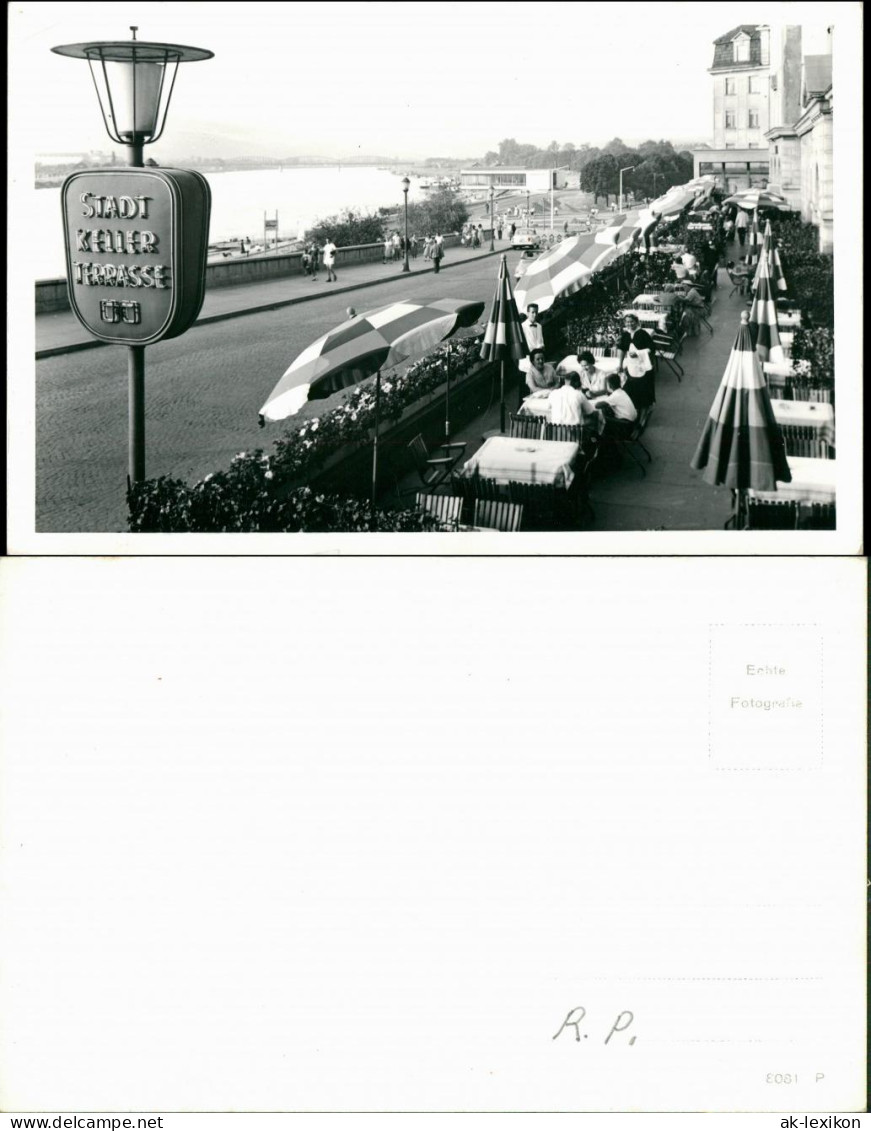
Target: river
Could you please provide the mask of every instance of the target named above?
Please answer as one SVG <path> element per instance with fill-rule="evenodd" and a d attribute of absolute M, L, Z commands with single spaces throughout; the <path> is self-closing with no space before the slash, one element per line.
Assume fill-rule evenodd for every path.
<path fill-rule="evenodd" d="M 213 194 L 209 242 L 247 237 L 256 242 L 263 241 L 264 213 L 272 220 L 278 213 L 279 235 L 286 238 L 295 238 L 318 219 L 337 214 L 345 208 L 366 211 L 402 204 L 401 176 L 379 168 L 364 166 L 319 166 L 237 171 L 206 174 Z M 35 189 L 32 259 L 35 279 L 56 278 L 65 274 L 59 187 Z M 426 193 L 419 188 L 419 178 L 411 178 L 410 200 L 421 199 Z"/>

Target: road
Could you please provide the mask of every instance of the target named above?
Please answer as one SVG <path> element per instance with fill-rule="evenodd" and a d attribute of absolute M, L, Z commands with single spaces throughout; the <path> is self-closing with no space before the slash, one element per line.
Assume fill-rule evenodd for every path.
<path fill-rule="evenodd" d="M 392 278 L 358 293 L 326 295 L 317 301 L 193 328 L 180 338 L 150 346 L 146 353 L 146 472 L 149 478 L 167 475 L 193 482 L 226 465 L 238 451 L 269 447 L 285 430 L 281 423 L 258 428 L 257 412 L 288 365 L 307 345 L 346 318 L 346 308 L 353 303 L 359 312 L 399 300 L 450 297 L 484 300 L 489 309 L 500 259 L 488 257 L 438 274 Z M 114 532 L 126 530 L 127 388 L 125 348 L 112 346 L 40 360 L 36 364 L 36 529 L 40 532 Z M 301 415 L 319 415 L 341 397 L 306 406 Z M 509 267 L 513 271 L 519 252 L 509 253 Z"/>

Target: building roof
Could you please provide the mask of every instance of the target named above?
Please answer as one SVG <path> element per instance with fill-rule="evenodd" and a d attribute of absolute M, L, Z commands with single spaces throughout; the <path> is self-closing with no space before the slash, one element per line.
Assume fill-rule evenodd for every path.
<path fill-rule="evenodd" d="M 832 84 L 832 55 L 814 55 L 804 57 L 804 84 L 805 96 L 809 98 L 815 95 L 824 93 Z"/>
<path fill-rule="evenodd" d="M 749 67 L 762 65 L 761 48 L 761 38 L 759 25 L 742 24 L 714 40 L 715 52 L 711 70 L 734 69 L 745 69 Z M 733 40 L 743 33 L 750 39 L 749 61 L 735 62 L 733 55 Z"/>

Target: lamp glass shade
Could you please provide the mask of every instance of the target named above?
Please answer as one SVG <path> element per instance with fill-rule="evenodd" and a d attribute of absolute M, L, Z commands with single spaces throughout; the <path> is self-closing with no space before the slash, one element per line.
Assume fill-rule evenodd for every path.
<path fill-rule="evenodd" d="M 135 135 L 150 137 L 156 133 L 162 84 L 165 64 L 156 62 L 105 62 L 106 79 L 109 87 L 115 129 L 120 137 L 129 137 Z M 135 107 L 134 102 L 134 67 L 135 71 Z"/>
<path fill-rule="evenodd" d="M 401 183 L 403 192 L 408 192 L 410 187 L 410 181 L 407 176 L 402 179 Z"/>

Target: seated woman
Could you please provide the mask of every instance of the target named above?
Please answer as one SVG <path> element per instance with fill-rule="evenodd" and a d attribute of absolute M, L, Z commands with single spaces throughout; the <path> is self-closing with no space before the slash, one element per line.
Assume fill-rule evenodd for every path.
<path fill-rule="evenodd" d="M 588 351 L 582 351 L 577 357 L 580 369 L 580 387 L 588 398 L 596 398 L 606 394 L 608 390 L 606 373 L 596 367 L 594 355 Z"/>
<path fill-rule="evenodd" d="M 529 363 L 525 375 L 525 381 L 530 393 L 558 388 L 560 381 L 553 366 L 545 362 L 544 350 L 534 349 L 530 355 Z"/>

